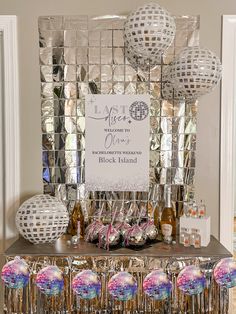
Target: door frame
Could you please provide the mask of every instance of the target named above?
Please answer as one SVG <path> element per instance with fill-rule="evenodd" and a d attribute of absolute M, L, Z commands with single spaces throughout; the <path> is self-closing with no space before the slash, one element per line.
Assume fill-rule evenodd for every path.
<path fill-rule="evenodd" d="M 1 228 L 1 253 L 16 239 L 17 235 L 15 224 L 15 211 L 19 205 L 20 193 L 20 139 L 19 116 L 19 88 L 18 65 L 18 52 L 17 29 L 17 17 L 10 15 L 0 15 L 0 31 L 3 38 L 2 42 L 3 44 L 1 64 L 2 69 L 1 99 L 0 97 L 1 107 L 0 116 L 1 120 L 0 141 L 0 161 L 1 167 L 0 171 L 1 175 L 0 185 L 1 201 L 0 215 L 2 215 L 0 220 Z"/>
<path fill-rule="evenodd" d="M 222 64 L 223 68 L 222 73 L 221 109 L 221 139 L 220 174 L 220 241 L 229 251 L 233 253 L 233 243 L 234 217 L 236 193 L 236 183 L 235 179 L 236 169 L 236 149 L 235 145 L 236 133 L 236 15 L 224 15 L 223 18 L 222 45 Z"/>

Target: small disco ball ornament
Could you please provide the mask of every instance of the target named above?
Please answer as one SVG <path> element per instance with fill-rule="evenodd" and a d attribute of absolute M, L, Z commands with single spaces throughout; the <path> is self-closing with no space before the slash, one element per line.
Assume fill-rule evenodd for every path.
<path fill-rule="evenodd" d="M 28 266 L 26 262 L 18 257 L 15 258 L 15 259 L 5 264 L 2 269 L 1 276 L 2 279 L 7 288 L 20 289 L 25 287 L 28 283 L 30 275 Z"/>
<path fill-rule="evenodd" d="M 57 295 L 61 293 L 64 287 L 64 280 L 62 272 L 60 270 L 57 266 L 47 266 L 39 271 L 36 277 L 36 285 L 41 292 L 46 295 Z"/>
<path fill-rule="evenodd" d="M 129 273 L 124 271 L 117 274 L 116 274 L 109 280 L 108 285 L 108 290 L 111 296 L 115 299 L 121 301 L 127 301 L 133 299 L 134 297 L 137 292 L 137 288 L 138 288 L 136 279 Z"/>
<path fill-rule="evenodd" d="M 137 225 L 134 225 L 129 229 L 125 232 L 124 237 L 124 242 L 126 246 L 130 246 L 137 247 L 143 246 L 146 242 L 147 238 L 145 231 L 143 231 L 141 227 L 136 224 Z"/>
<path fill-rule="evenodd" d="M 135 11 L 130 14 L 127 19 L 124 26 L 124 41 L 129 43 L 129 48 L 135 55 L 154 60 L 165 52 L 171 44 L 175 36 L 176 27 L 174 19 L 167 11 L 156 3 L 149 3 L 140 7 Z"/>
<path fill-rule="evenodd" d="M 94 221 L 94 222 L 87 226 L 86 230 L 85 231 L 85 240 L 88 242 L 94 242 L 98 241 L 99 235 L 100 230 L 104 227 L 103 223 L 100 221 Z"/>
<path fill-rule="evenodd" d="M 147 239 L 147 240 L 152 241 L 157 239 L 158 234 L 158 230 L 155 225 L 153 221 L 150 221 L 142 223 L 140 227 L 141 227 L 141 229 L 145 232 Z"/>
<path fill-rule="evenodd" d="M 82 299 L 86 299 L 90 300 L 100 296 L 101 290 L 101 283 L 97 275 L 97 274 L 90 270 L 84 270 L 76 275 L 73 280 L 72 283 L 72 288 L 76 295 Z"/>
<path fill-rule="evenodd" d="M 56 198 L 46 194 L 44 195 L 37 195 L 31 198 L 24 202 L 18 210 L 16 214 L 16 225 L 18 229 L 20 234 L 26 239 L 31 242 L 35 244 L 44 243 L 51 243 L 56 241 L 59 237 L 65 233 L 69 222 L 69 217 L 68 212 L 65 206 L 58 200 Z"/>
<path fill-rule="evenodd" d="M 217 283 L 221 286 L 228 288 L 232 288 L 236 286 L 236 260 L 235 260 L 232 258 L 226 258 L 224 259 L 223 259 L 215 266 L 214 271 L 214 277 Z"/>
<path fill-rule="evenodd" d="M 206 279 L 205 277 L 199 268 L 195 266 L 186 266 L 179 274 L 177 278 L 177 286 L 184 294 L 189 295 L 194 295 L 199 294 L 203 291 L 206 286 Z"/>
<path fill-rule="evenodd" d="M 106 225 L 100 229 L 99 234 L 99 247 L 103 247 L 105 249 L 109 250 L 110 246 L 111 247 L 117 246 L 120 242 L 121 235 L 120 230 L 118 230 L 110 224 L 108 225 Z"/>
<path fill-rule="evenodd" d="M 163 300 L 170 297 L 171 296 L 172 288 L 172 284 L 165 273 L 161 270 L 155 270 L 146 276 L 143 282 L 143 287 L 144 291 L 149 297 L 154 299 L 155 300 Z"/>
<path fill-rule="evenodd" d="M 167 83 L 163 90 L 163 97 L 168 98 L 168 97 L 173 98 L 179 99 L 194 100 L 212 91 L 216 87 L 220 80 L 222 72 L 222 68 L 220 60 L 214 53 L 207 49 L 204 49 L 197 46 L 193 47 L 188 47 L 183 50 L 174 60 L 167 68 L 163 76 L 163 80 Z"/>

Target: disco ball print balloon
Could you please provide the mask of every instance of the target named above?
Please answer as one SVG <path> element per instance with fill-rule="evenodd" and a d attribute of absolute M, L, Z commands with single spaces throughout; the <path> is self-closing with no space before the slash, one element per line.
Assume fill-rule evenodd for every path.
<path fill-rule="evenodd" d="M 96 273 L 95 273 L 90 270 L 84 270 L 76 275 L 73 280 L 72 284 L 72 288 L 75 293 L 82 299 L 93 299 L 100 296 L 101 290 L 101 283 Z"/>
<path fill-rule="evenodd" d="M 155 299 L 156 300 L 163 300 L 171 296 L 172 286 L 172 284 L 165 273 L 164 272 L 160 270 L 156 270 L 147 275 L 144 280 L 143 285 L 144 292 L 151 298 Z"/>
<path fill-rule="evenodd" d="M 236 286 L 236 260 L 235 260 L 231 258 L 226 258 L 224 259 L 223 259 L 218 263 L 214 269 L 214 277 L 216 281 L 219 285 L 227 288 L 231 288 Z"/>
<path fill-rule="evenodd" d="M 205 277 L 199 268 L 195 266 L 187 266 L 180 272 L 177 278 L 177 287 L 185 294 L 189 295 L 193 295 L 200 294 L 204 289 L 206 285 L 206 279 Z"/>
<path fill-rule="evenodd" d="M 43 294 L 48 295 L 57 295 L 61 293 L 64 287 L 64 280 L 63 275 L 59 268 L 56 266 L 48 266 L 39 271 L 36 277 L 36 284 L 39 289 Z"/>
<path fill-rule="evenodd" d="M 22 259 L 18 258 L 15 258 L 15 259 L 5 264 L 2 269 L 1 276 L 2 279 L 7 288 L 19 289 L 23 288 L 28 284 L 30 275 L 27 263 Z"/>
<path fill-rule="evenodd" d="M 117 300 L 122 301 L 132 300 L 137 292 L 137 282 L 136 280 L 130 273 L 126 272 L 118 272 L 120 273 L 116 274 L 109 280 L 108 285 L 108 290 L 112 297 Z"/>

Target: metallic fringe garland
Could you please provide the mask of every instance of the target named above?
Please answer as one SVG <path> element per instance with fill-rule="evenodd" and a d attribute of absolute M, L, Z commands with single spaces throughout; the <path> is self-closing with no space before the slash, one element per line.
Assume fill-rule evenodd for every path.
<path fill-rule="evenodd" d="M 229 304 L 228 290 L 220 287 L 216 283 L 213 278 L 213 268 L 219 259 L 201 258 L 180 258 L 176 259 L 166 258 L 134 257 L 130 258 L 124 257 L 83 257 L 75 256 L 73 257 L 24 257 L 27 262 L 30 266 L 31 275 L 30 282 L 26 288 L 18 290 L 5 288 L 5 300 L 4 313 L 11 314 L 82 314 L 86 313 L 99 314 L 133 314 L 150 313 L 169 314 L 191 313 L 195 314 L 202 313 L 215 314 L 220 313 L 224 314 L 228 313 L 228 302 Z M 173 290 L 171 298 L 164 301 L 155 301 L 146 296 L 143 292 L 142 286 L 145 276 L 153 270 L 159 268 L 163 268 L 167 273 L 173 284 Z M 79 272 L 85 269 L 91 269 L 99 274 L 102 285 L 102 292 L 100 298 L 89 301 L 78 298 L 72 291 L 71 284 L 73 277 Z M 35 278 L 38 271 L 48 265 L 56 265 L 64 272 L 65 287 L 61 296 L 49 297 L 40 293 L 35 284 Z M 136 279 L 138 283 L 138 293 L 134 299 L 126 302 L 114 301 L 109 294 L 107 288 L 107 284 L 109 280 L 113 275 L 121 270 L 125 270 L 131 273 Z M 204 273 L 207 279 L 207 286 L 204 292 L 199 295 L 193 296 L 187 296 L 182 294 L 178 289 L 176 285 L 176 279 L 180 270 L 184 267 L 190 265 L 198 265 Z M 8 261 L 12 259 L 14 257 L 9 257 Z"/>

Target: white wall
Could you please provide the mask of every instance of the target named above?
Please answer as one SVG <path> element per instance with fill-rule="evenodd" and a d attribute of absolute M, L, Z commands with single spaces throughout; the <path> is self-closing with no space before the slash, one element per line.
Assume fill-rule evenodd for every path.
<path fill-rule="evenodd" d="M 38 55 L 38 39 L 37 20 L 40 15 L 75 15 L 84 14 L 93 15 L 116 14 L 125 14 L 134 9 L 139 5 L 149 1 L 137 0 L 85 0 L 42 0 L 38 1 L 26 0 L 0 0 L 0 14 L 10 14 L 18 16 L 19 26 L 20 81 L 21 105 L 20 115 L 21 127 L 21 196 L 22 200 L 35 193 L 41 192 L 42 188 L 41 171 L 41 140 L 40 117 L 40 93 Z M 218 237 L 219 229 L 219 140 L 220 118 L 220 93 L 219 88 L 210 95 L 205 97 L 200 101 L 198 121 L 197 171 L 196 183 L 198 198 L 204 198 L 208 206 L 208 211 L 212 218 L 212 230 L 214 235 Z M 200 37 L 201 45 L 207 47 L 220 55 L 221 51 L 221 14 L 236 14 L 236 0 L 159 0 L 158 3 L 164 6 L 175 15 L 200 15 L 201 23 L 201 30 Z"/>

